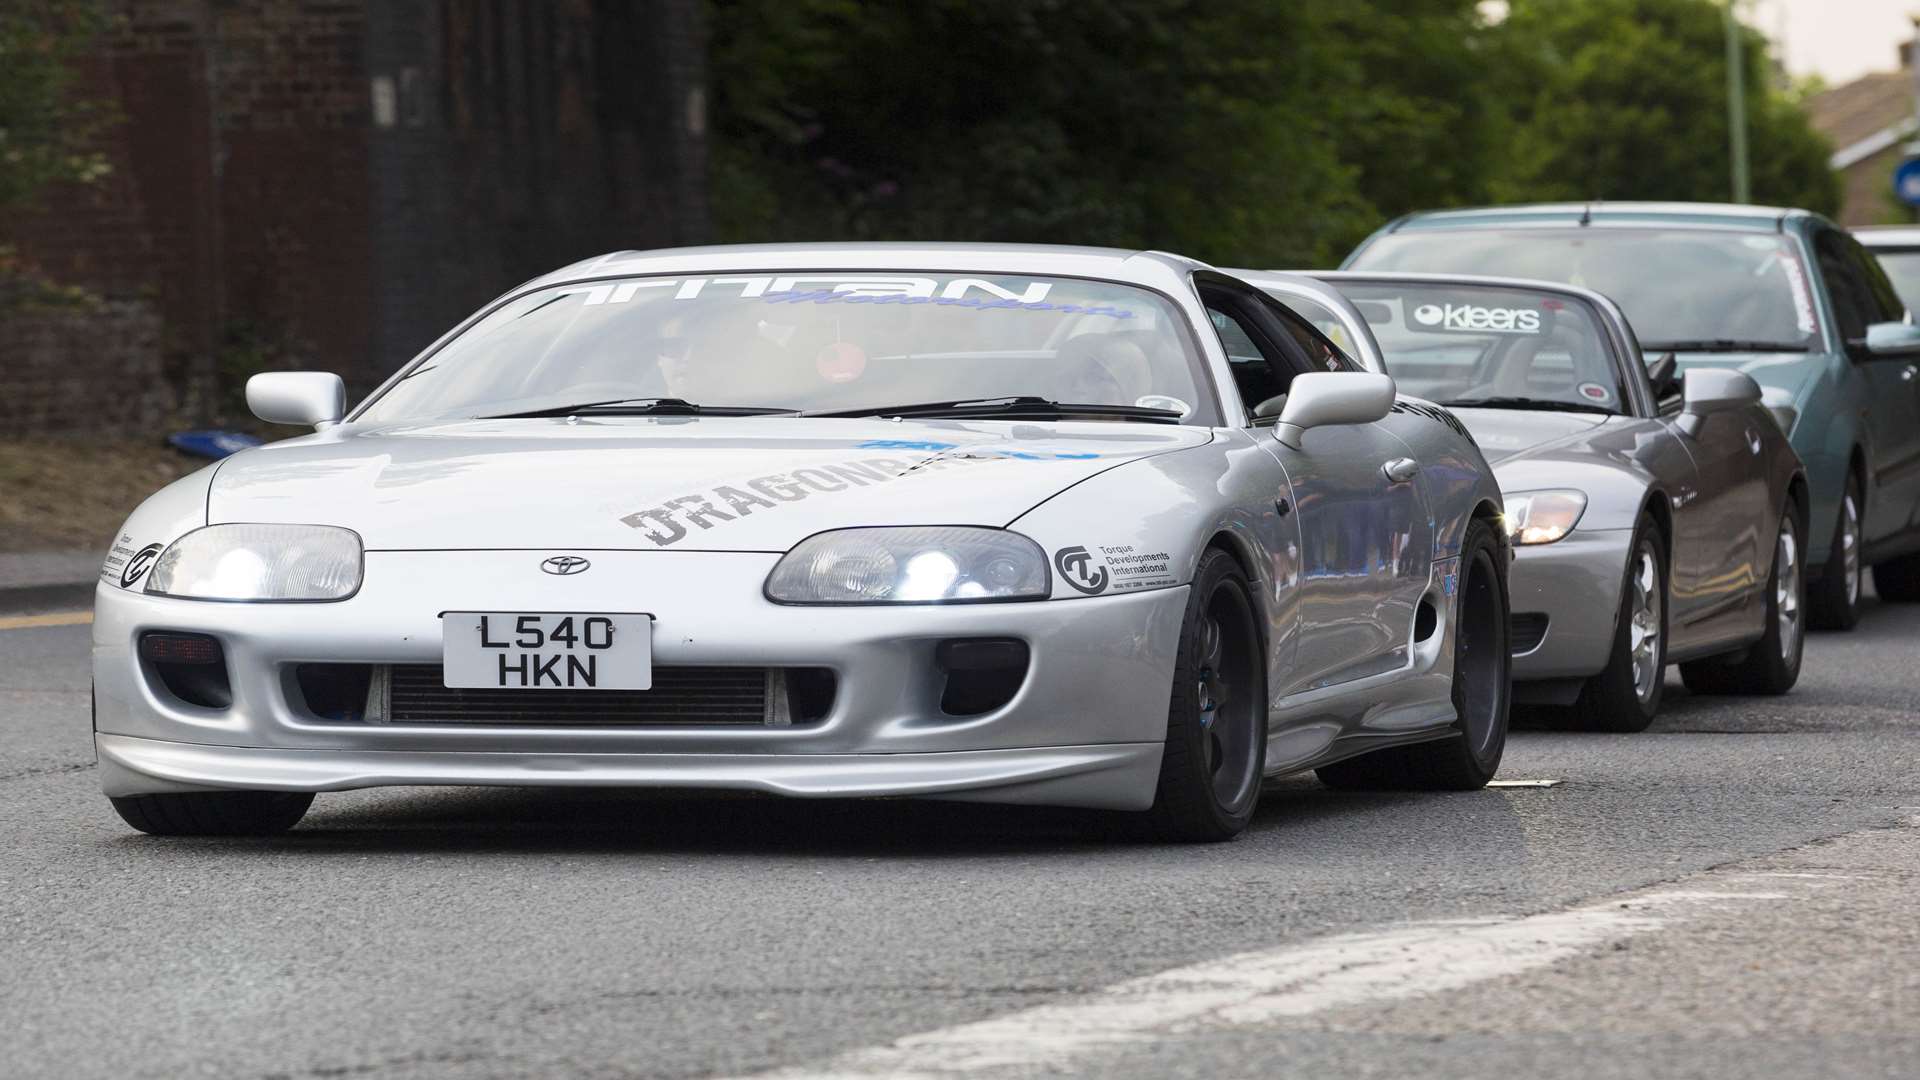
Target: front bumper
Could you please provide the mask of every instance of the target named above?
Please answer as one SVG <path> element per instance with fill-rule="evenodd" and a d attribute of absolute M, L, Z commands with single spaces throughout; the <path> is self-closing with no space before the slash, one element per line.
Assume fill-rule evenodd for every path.
<path fill-rule="evenodd" d="M 104 585 L 97 590 L 94 635 L 97 746 L 109 795 L 226 788 L 318 791 L 392 784 L 595 785 L 739 789 L 811 796 L 914 795 L 1139 809 L 1151 805 L 1186 588 L 1070 600 L 986 605 L 813 608 L 772 605 L 759 593 L 774 553 L 592 552 L 592 571 L 566 578 L 540 573 L 544 551 L 376 552 L 367 553 L 365 582 L 356 597 L 330 604 L 221 604 L 153 597 Z M 289 674 L 296 663 L 429 664 L 440 662 L 441 611 L 645 612 L 654 616 L 654 664 L 828 668 L 837 676 L 836 696 L 825 718 L 801 727 L 569 727 L 552 725 L 375 724 L 320 719 L 303 710 Z M 940 640 L 969 637 L 1019 638 L 1031 652 L 1026 679 L 1004 707 L 957 718 L 941 712 L 934 654 Z M 205 633 L 221 639 L 234 703 L 226 709 L 197 708 L 169 695 L 141 665 L 135 644 L 147 629 Z"/>
<path fill-rule="evenodd" d="M 1575 530 L 1552 544 L 1518 547 L 1510 572 L 1511 609 L 1518 627 L 1530 616 L 1545 616 L 1545 631 L 1537 645 L 1513 657 L 1513 679 L 1523 681 L 1590 677 L 1605 668 L 1613 644 L 1628 555 L 1634 530 Z"/>

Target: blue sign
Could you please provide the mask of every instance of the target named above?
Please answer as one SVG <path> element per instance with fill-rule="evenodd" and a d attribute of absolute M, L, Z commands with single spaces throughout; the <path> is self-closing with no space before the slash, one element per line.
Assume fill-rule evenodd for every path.
<path fill-rule="evenodd" d="M 1909 157 L 1894 169 L 1892 180 L 1895 195 L 1903 202 L 1912 206 L 1920 207 L 1920 157 Z"/>

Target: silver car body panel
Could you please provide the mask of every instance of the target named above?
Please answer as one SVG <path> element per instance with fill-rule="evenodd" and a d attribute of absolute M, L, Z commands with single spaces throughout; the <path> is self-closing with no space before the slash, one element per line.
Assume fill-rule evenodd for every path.
<path fill-rule="evenodd" d="M 1254 584 L 1266 638 L 1272 775 L 1396 743 L 1452 736 L 1451 665 L 1459 549 L 1469 519 L 1497 515 L 1501 494 L 1474 444 L 1428 411 L 1400 409 L 1378 424 L 1312 429 L 1297 451 L 1243 419 L 1219 427 L 1139 423 L 619 416 L 379 425 L 356 421 L 239 454 L 159 492 L 128 519 L 121 547 L 155 552 L 200 525 L 234 522 L 324 523 L 352 528 L 365 540 L 364 581 L 351 598 L 326 604 L 214 603 L 154 596 L 113 566 L 103 569 L 93 631 L 97 741 L 109 795 L 225 788 L 315 791 L 390 784 L 628 785 L 741 789 L 810 796 L 901 795 L 1141 809 L 1153 800 L 1175 659 L 1194 567 L 1209 545 L 1233 552 Z M 839 676 L 830 712 L 810 725 L 656 727 L 383 723 L 323 718 L 306 706 L 292 671 L 299 663 L 430 664 L 440 661 L 442 612 L 613 611 L 651 614 L 655 665 L 823 667 Z M 1036 540 L 1053 564 L 1051 598 L 1018 603 L 802 607 L 768 601 L 762 584 L 781 555 L 804 537 L 835 528 L 906 524 L 1005 526 Z M 1012 247 L 794 245 L 609 255 L 542 278 L 527 287 L 632 274 L 927 269 L 1082 276 L 1152 287 L 1186 312 L 1224 418 L 1248 415 L 1192 278 L 1201 264 L 1154 253 Z M 933 653 L 951 637 L 1019 638 L 1032 650 L 1026 679 L 1007 704 L 979 716 L 944 715 Z M 147 630 L 207 633 L 223 643 L 233 686 L 231 708 L 203 709 L 173 697 L 137 655 Z M 1389 485 L 1379 465 L 1402 455 L 1422 464 L 1416 481 Z M 585 555 L 588 571 L 557 577 L 540 567 L 552 555 Z M 1437 613 L 1437 630 L 1415 642 L 1416 612 L 1424 602 Z M 730 503 L 721 489 L 757 492 L 767 505 Z"/>
<path fill-rule="evenodd" d="M 1677 662 L 1743 649 L 1762 634 L 1775 529 L 1797 484 L 1804 485 L 1803 467 L 1770 413 L 1760 404 L 1710 417 L 1697 437 L 1680 432 L 1674 405 L 1655 402 L 1631 327 L 1618 307 L 1603 295 L 1573 286 L 1519 279 L 1407 273 L 1327 272 L 1314 275 L 1330 283 L 1447 284 L 1528 289 L 1584 303 L 1598 312 L 1628 393 L 1627 415 L 1607 416 L 1574 412 L 1460 408 L 1452 410 L 1472 433 L 1506 493 L 1571 488 L 1585 493 L 1589 504 L 1573 532 L 1557 542 L 1517 547 L 1510 582 L 1514 616 L 1545 615 L 1545 638 L 1515 657 L 1514 676 L 1519 681 L 1578 679 L 1598 674 L 1609 661 L 1634 529 L 1644 513 L 1666 523 L 1669 541 L 1668 661 Z"/>

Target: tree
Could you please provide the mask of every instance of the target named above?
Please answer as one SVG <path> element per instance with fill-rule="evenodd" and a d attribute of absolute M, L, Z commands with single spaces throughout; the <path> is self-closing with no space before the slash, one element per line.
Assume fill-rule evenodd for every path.
<path fill-rule="evenodd" d="M 1493 189 L 1502 200 L 1575 199 L 1656 199 L 1726 201 L 1730 196 L 1724 12 L 1714 0 L 1514 0 L 1493 41 L 1504 99 L 1512 103 L 1513 150 Z M 1833 212 L 1841 199 L 1839 181 L 1827 164 L 1830 151 L 1797 106 L 1773 87 L 1764 38 L 1744 26 L 1741 31 L 1754 197 L 1759 201 Z"/>
<path fill-rule="evenodd" d="M 90 146 L 105 114 L 98 104 L 76 99 L 73 90 L 75 58 L 104 26 L 104 16 L 95 0 L 13 0 L 0 11 L 0 210 L 30 204 L 47 185 L 62 181 L 89 182 L 103 175 L 107 168 L 103 156 Z"/>
<path fill-rule="evenodd" d="M 716 217 L 725 238 L 871 238 L 1048 241 L 1179 248 L 1215 260 L 1277 264 L 1327 257 L 1377 216 L 1357 192 L 1353 167 L 1341 161 L 1328 99 L 1346 74 L 1317 30 L 1316 5 L 1221 3 L 1196 0 L 924 0 L 918 3 L 859 5 L 847 0 L 733 1 L 715 6 Z"/>

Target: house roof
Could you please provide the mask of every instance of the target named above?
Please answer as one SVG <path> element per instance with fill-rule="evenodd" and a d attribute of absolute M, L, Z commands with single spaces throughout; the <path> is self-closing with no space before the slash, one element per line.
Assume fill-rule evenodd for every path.
<path fill-rule="evenodd" d="M 1894 144 L 1913 128 L 1915 109 L 1915 83 L 1907 71 L 1870 74 L 1817 95 L 1807 103 L 1811 125 L 1835 147 L 1831 165 L 1843 169 Z"/>

